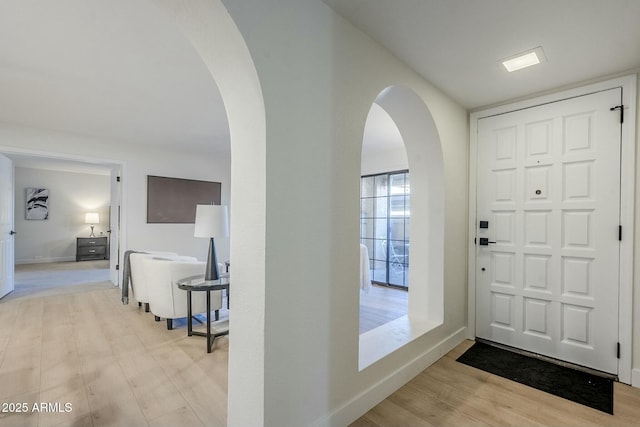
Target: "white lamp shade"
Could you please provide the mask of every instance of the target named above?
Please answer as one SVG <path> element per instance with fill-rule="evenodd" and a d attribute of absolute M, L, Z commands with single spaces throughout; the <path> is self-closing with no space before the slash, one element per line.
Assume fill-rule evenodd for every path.
<path fill-rule="evenodd" d="M 98 224 L 99 222 L 99 214 L 97 213 L 86 213 L 85 216 L 85 223 L 88 224 Z"/>
<path fill-rule="evenodd" d="M 208 238 L 215 237 L 228 237 L 229 229 L 228 207 L 220 205 L 196 205 L 196 212 L 194 236 L 197 237 L 204 237 Z"/>

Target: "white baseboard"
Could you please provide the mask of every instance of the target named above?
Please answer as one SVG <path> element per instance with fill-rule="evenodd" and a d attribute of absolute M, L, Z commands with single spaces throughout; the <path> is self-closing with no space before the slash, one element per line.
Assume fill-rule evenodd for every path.
<path fill-rule="evenodd" d="M 640 388 L 640 369 L 633 369 L 632 372 L 632 379 L 631 384 L 633 387 Z"/>
<path fill-rule="evenodd" d="M 316 427 L 328 427 L 348 425 L 379 403 L 450 351 L 466 339 L 466 327 L 463 327 L 438 343 L 388 376 L 373 386 L 367 389 L 333 412 L 312 424 Z"/>
<path fill-rule="evenodd" d="M 15 260 L 15 264 L 34 264 L 43 263 L 64 262 L 68 262 L 76 260 L 75 256 L 69 256 L 65 257 L 60 257 L 34 258 L 21 259 Z"/>

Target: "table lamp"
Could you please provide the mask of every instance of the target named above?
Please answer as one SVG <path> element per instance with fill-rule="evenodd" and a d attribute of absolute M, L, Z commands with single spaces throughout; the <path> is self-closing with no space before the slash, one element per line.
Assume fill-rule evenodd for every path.
<path fill-rule="evenodd" d="M 86 224 L 90 224 L 91 232 L 90 236 L 88 237 L 96 237 L 94 233 L 94 225 L 99 223 L 99 214 L 94 212 L 92 213 L 90 212 L 85 214 L 85 222 Z"/>
<path fill-rule="evenodd" d="M 205 237 L 210 238 L 210 242 L 206 268 L 205 273 L 205 280 L 215 280 L 219 279 L 218 265 L 215 248 L 214 238 L 219 237 L 228 237 L 229 224 L 228 213 L 228 207 L 220 205 L 196 205 L 196 212 L 194 237 Z"/>

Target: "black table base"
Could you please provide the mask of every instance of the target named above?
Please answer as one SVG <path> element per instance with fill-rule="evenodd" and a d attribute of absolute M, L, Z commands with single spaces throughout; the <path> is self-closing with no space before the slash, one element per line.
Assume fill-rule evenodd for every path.
<path fill-rule="evenodd" d="M 202 336 L 207 338 L 207 353 L 211 353 L 213 344 L 215 339 L 220 336 L 228 335 L 229 331 L 228 330 L 212 334 L 211 331 L 211 305 L 210 290 L 206 290 L 206 329 L 206 333 L 197 331 L 193 331 L 192 297 L 191 296 L 192 290 L 187 290 L 187 311 L 188 319 L 187 317 L 188 336 Z M 215 321 L 219 320 L 219 313 L 217 309 L 215 312 Z"/>
<path fill-rule="evenodd" d="M 211 319 L 211 291 L 226 290 L 227 298 L 227 302 L 229 299 L 229 290 L 230 284 L 227 276 L 214 281 L 203 280 L 204 276 L 192 276 L 178 281 L 177 287 L 187 292 L 187 318 L 188 336 L 202 336 L 207 338 L 207 353 L 211 353 L 214 341 L 217 337 L 229 334 L 228 328 L 224 331 L 212 333 L 211 328 L 212 324 Z M 192 292 L 206 292 L 206 333 L 193 330 Z M 219 321 L 219 311 L 215 309 L 215 321 Z"/>

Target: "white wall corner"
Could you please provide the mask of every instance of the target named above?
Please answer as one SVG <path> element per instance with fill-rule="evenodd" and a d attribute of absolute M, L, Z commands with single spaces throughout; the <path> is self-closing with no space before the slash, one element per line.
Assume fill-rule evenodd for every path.
<path fill-rule="evenodd" d="M 631 384 L 633 387 L 640 388 L 640 369 L 637 368 L 632 370 L 632 380 Z"/>
<path fill-rule="evenodd" d="M 315 427 L 333 427 L 349 425 L 376 405 L 382 401 L 409 381 L 449 352 L 466 339 L 466 327 L 463 327 L 442 340 L 423 353 L 364 391 L 325 417 L 311 424 Z"/>

